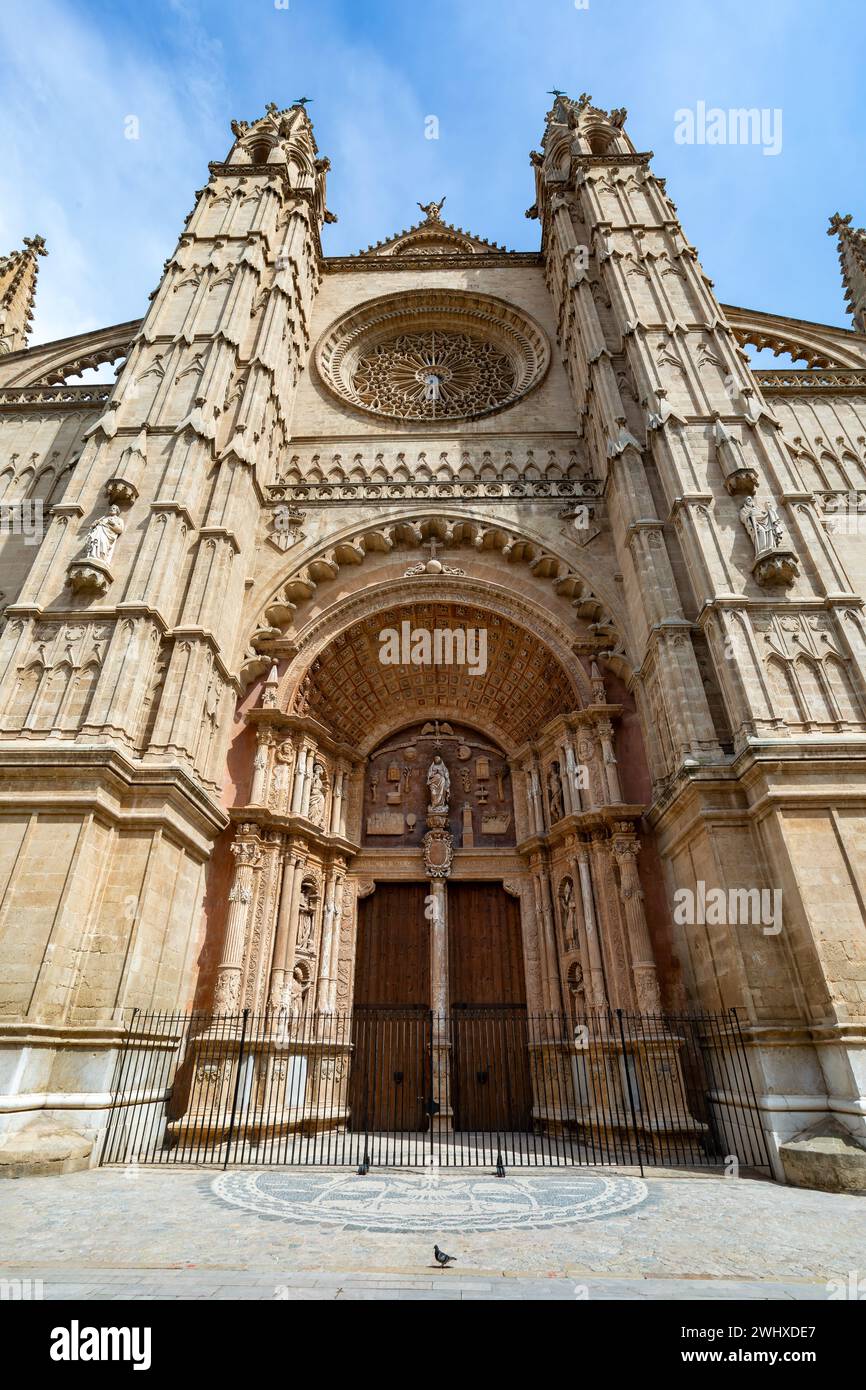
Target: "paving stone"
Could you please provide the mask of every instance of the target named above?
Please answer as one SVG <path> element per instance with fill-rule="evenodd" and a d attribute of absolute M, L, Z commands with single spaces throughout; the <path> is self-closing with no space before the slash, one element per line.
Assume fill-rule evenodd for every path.
<path fill-rule="evenodd" d="M 374 1298 L 575 1298 L 575 1286 L 586 1285 L 590 1298 L 823 1298 L 830 1279 L 846 1281 L 851 1270 L 866 1278 L 866 1201 L 855 1196 L 814 1192 L 751 1179 L 632 1178 L 624 1189 L 584 1172 L 510 1176 L 506 1180 L 456 1173 L 438 1179 L 433 1188 L 425 1174 L 397 1173 L 347 1184 L 343 1173 L 239 1170 L 237 1183 L 214 1182 L 214 1173 L 146 1171 L 132 1184 L 118 1171 L 107 1169 L 60 1177 L 27 1177 L 0 1187 L 0 1226 L 3 1242 L 0 1278 L 43 1281 L 46 1297 L 78 1300 L 175 1298 L 268 1300 Z M 441 1272 L 431 1265 L 434 1240 L 459 1258 L 456 1266 Z"/>

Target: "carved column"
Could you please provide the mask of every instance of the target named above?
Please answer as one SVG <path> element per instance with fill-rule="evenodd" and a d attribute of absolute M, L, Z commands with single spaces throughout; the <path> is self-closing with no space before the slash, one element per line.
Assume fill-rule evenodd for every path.
<path fill-rule="evenodd" d="M 581 782 L 585 779 L 581 778 L 581 766 L 575 753 L 574 734 L 570 728 L 564 745 L 565 755 L 565 777 L 568 782 L 572 808 L 575 813 L 580 813 L 584 808 L 584 798 L 582 794 Z"/>
<path fill-rule="evenodd" d="M 342 880 L 336 867 L 330 866 L 326 872 L 324 888 L 324 902 L 319 961 L 319 973 L 317 993 L 317 1008 L 322 1015 L 332 1013 L 335 990 L 336 961 L 339 937 L 339 901 L 342 891 Z"/>
<path fill-rule="evenodd" d="M 449 992 L 448 985 L 447 891 L 444 877 L 431 879 L 430 891 L 425 908 L 425 914 L 430 922 L 430 950 L 431 1004 L 433 1015 L 432 1051 L 433 1055 L 433 1102 L 438 1108 L 431 1117 L 433 1132 L 450 1129 L 452 1112 L 448 1103 L 449 1089 L 450 1045 L 448 1031 Z"/>
<path fill-rule="evenodd" d="M 338 971 L 343 921 L 343 898 L 345 882 L 345 871 L 340 866 L 335 873 L 332 892 L 333 910 L 333 917 L 331 935 L 331 943 L 328 961 L 328 975 L 329 985 L 327 1003 L 328 1012 L 333 1013 L 337 1006 Z"/>
<path fill-rule="evenodd" d="M 622 920 L 622 912 L 616 898 L 610 841 L 605 831 L 596 830 L 591 833 L 591 851 L 592 879 L 596 889 L 596 914 L 599 930 L 599 942 L 607 967 L 606 974 L 608 1001 L 613 1008 L 635 1008 L 635 990 Z"/>
<path fill-rule="evenodd" d="M 272 736 L 270 729 L 265 728 L 258 731 L 250 800 L 251 805 L 263 805 L 266 797 L 270 751 Z"/>
<path fill-rule="evenodd" d="M 532 835 L 544 833 L 544 827 L 543 816 L 540 804 L 540 788 L 537 771 L 533 762 L 525 763 L 523 769 L 526 779 L 526 794 L 529 816 L 529 833 Z"/>
<path fill-rule="evenodd" d="M 314 744 L 306 747 L 306 757 L 304 771 L 304 777 L 301 800 L 300 815 L 308 818 L 313 780 L 313 776 L 318 749 Z"/>
<path fill-rule="evenodd" d="M 448 1037 L 448 954 L 446 881 L 452 868 L 453 842 L 448 826 L 449 781 L 438 754 L 429 767 L 427 781 L 430 798 L 427 810 L 427 830 L 423 842 L 424 867 L 430 882 L 430 891 L 425 904 L 425 915 L 431 924 L 430 943 L 431 1005 L 433 1016 L 432 1058 L 434 1111 L 431 1117 L 432 1130 L 450 1129 L 451 1111 L 447 1104 L 450 1044 Z M 435 774 L 438 767 L 438 786 Z"/>
<path fill-rule="evenodd" d="M 620 894 L 625 910 L 635 987 L 639 1009 L 643 1012 L 659 1012 L 661 1005 L 657 973 L 643 905 L 643 895 L 636 864 L 639 842 L 633 833 L 617 833 L 612 839 L 612 848 L 620 873 Z"/>
<path fill-rule="evenodd" d="M 274 766 L 270 789 L 270 806 L 277 815 L 285 815 L 288 811 L 291 798 L 291 787 L 290 780 L 295 754 L 291 739 L 285 739 L 276 745 L 274 757 Z"/>
<path fill-rule="evenodd" d="M 593 1007 L 602 1008 L 607 1006 L 607 997 L 595 910 L 588 846 L 579 842 L 573 861 L 575 875 L 580 891 L 589 960 L 590 984 L 590 999 Z"/>
<path fill-rule="evenodd" d="M 428 903 L 429 919 L 431 923 L 430 946 L 431 976 L 431 1006 L 435 1014 L 443 1015 L 447 1014 L 449 1005 L 448 974 L 447 911 L 447 894 L 445 880 L 435 879 L 430 882 L 430 897 L 433 901 Z"/>
<path fill-rule="evenodd" d="M 338 763 L 334 769 L 333 778 L 333 785 L 329 824 L 329 832 L 333 835 L 339 835 L 342 818 L 343 787 L 345 776 L 345 770 L 342 764 Z"/>
<path fill-rule="evenodd" d="M 231 848 L 236 864 L 233 884 L 229 894 L 229 907 L 225 941 L 217 978 L 214 1004 L 217 1013 L 237 1013 L 240 1004 L 242 976 L 249 910 L 254 894 L 255 873 L 261 862 L 261 843 L 256 837 L 236 840 Z"/>
<path fill-rule="evenodd" d="M 291 1004 L 292 973 L 297 937 L 297 907 L 305 859 L 303 855 L 293 849 L 284 854 L 281 888 L 273 956 L 270 986 L 270 1004 L 273 1009 L 289 1008 Z"/>
<path fill-rule="evenodd" d="M 569 746 L 567 740 L 563 740 L 557 745 L 560 767 L 560 779 L 563 790 L 564 814 L 569 815 L 580 809 L 579 799 L 576 795 L 572 774 L 569 764 L 568 754 Z"/>
<path fill-rule="evenodd" d="M 291 814 L 300 814 L 302 805 L 306 782 L 306 768 L 309 750 L 303 743 L 298 750 L 295 768 L 295 774 L 291 806 Z"/>
<path fill-rule="evenodd" d="M 602 760 L 610 801 L 615 804 L 623 801 L 618 773 L 618 769 L 613 744 L 613 726 L 611 721 L 607 719 L 598 719 L 597 727 L 602 750 Z"/>
<path fill-rule="evenodd" d="M 548 870 L 541 855 L 532 855 L 533 878 L 543 971 L 545 1006 L 551 1013 L 560 1013 L 562 1009 L 558 945 L 556 941 Z"/>

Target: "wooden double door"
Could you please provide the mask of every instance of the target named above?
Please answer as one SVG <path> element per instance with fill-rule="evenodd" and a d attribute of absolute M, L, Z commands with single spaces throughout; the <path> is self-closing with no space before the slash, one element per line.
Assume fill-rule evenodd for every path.
<path fill-rule="evenodd" d="M 531 1100 L 527 1038 L 525 981 L 519 907 L 498 883 L 447 883 L 449 1015 L 436 1040 L 448 1042 L 444 1100 L 456 1130 L 525 1130 L 529 1124 Z M 427 1127 L 433 1088 L 433 1022 L 431 1017 L 430 924 L 423 912 L 430 885 L 426 883 L 381 883 L 361 905 L 356 956 L 354 1000 L 354 1044 L 350 1101 L 353 1128 L 407 1132 Z"/>

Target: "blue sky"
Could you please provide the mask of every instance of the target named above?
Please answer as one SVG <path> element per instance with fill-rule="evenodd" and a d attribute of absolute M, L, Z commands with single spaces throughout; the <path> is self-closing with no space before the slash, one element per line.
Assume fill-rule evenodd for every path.
<path fill-rule="evenodd" d="M 528 152 L 540 142 L 550 86 L 591 93 L 597 105 L 628 107 L 628 130 L 639 149 L 650 149 L 722 301 L 846 325 L 835 244 L 826 234 L 828 216 L 838 210 L 866 222 L 866 5 L 863 0 L 715 0 L 591 0 L 585 10 L 568 0 L 437 0 L 430 5 L 401 0 L 266 0 L 1 0 L 0 22 L 0 252 L 37 231 L 46 237 L 50 254 L 41 264 L 34 342 L 141 315 L 212 160 L 222 158 L 231 144 L 230 118 L 255 118 L 270 99 L 282 105 L 309 94 L 319 151 L 330 156 L 329 202 L 340 221 L 324 233 L 327 253 L 349 253 L 416 220 L 416 201 L 448 195 L 444 215 L 468 229 L 517 249 L 535 249 L 539 226 L 523 217 L 534 196 Z M 782 109 L 782 153 L 769 158 L 756 146 L 677 145 L 674 112 L 700 101 L 710 106 Z M 127 116 L 139 117 L 140 139 L 124 138 Z M 439 118 L 439 140 L 425 139 L 425 117 Z"/>

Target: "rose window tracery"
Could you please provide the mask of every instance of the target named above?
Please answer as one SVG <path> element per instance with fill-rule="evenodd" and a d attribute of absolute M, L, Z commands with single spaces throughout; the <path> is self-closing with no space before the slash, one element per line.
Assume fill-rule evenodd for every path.
<path fill-rule="evenodd" d="M 406 423 L 476 418 L 514 404 L 542 380 L 550 359 L 548 340 L 535 321 L 516 306 L 490 296 L 462 291 L 429 289 L 395 294 L 362 304 L 337 320 L 320 340 L 315 356 L 321 383 L 353 408 Z"/>
<path fill-rule="evenodd" d="M 510 397 L 514 389 L 514 369 L 509 357 L 493 343 L 462 334 L 431 330 L 425 333 L 402 334 L 390 342 L 381 343 L 369 354 L 359 359 L 352 382 L 360 402 L 373 411 L 410 418 L 448 418 L 469 416 L 496 408 Z"/>

